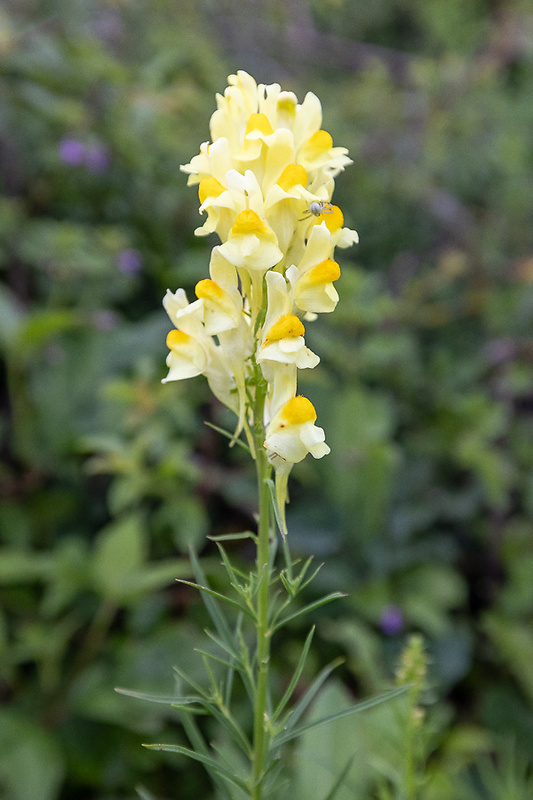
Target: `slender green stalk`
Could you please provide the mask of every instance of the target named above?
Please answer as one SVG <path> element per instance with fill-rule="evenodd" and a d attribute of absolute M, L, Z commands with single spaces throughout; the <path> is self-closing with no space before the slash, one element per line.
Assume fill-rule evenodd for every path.
<path fill-rule="evenodd" d="M 413 715 L 415 708 L 411 698 L 410 702 L 411 706 L 409 716 L 409 721 L 406 733 L 407 737 L 406 746 L 406 760 L 404 776 L 404 787 L 406 800 L 416 800 L 416 795 L 415 772 L 416 768 L 415 763 L 415 727 L 413 723 Z"/>
<path fill-rule="evenodd" d="M 258 582 L 257 603 L 257 627 L 256 631 L 257 653 L 257 675 L 254 714 L 252 785 L 251 800 L 261 800 L 263 793 L 263 785 L 268 745 L 265 725 L 267 709 L 271 633 L 268 614 L 271 571 L 269 560 L 270 515 L 270 494 L 267 482 L 271 470 L 263 444 L 264 436 L 263 412 L 265 395 L 258 386 L 255 408 L 255 423 L 254 430 L 256 449 L 256 463 L 259 503 L 258 537 L 256 565 Z"/>

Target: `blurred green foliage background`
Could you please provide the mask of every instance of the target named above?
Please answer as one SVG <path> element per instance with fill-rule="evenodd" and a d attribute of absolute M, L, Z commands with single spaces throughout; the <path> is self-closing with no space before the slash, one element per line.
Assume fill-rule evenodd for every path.
<path fill-rule="evenodd" d="M 399 653 L 409 632 L 423 632 L 431 658 L 425 799 L 478 798 L 521 800 L 533 796 L 527 761 L 533 752 L 533 14 L 529 0 L 196 0 L 6 0 L 0 8 L 0 251 L 1 449 L 0 484 L 0 797 L 6 800 L 133 799 L 138 784 L 162 798 L 212 797 L 202 771 L 179 757 L 144 751 L 142 741 L 183 741 L 180 726 L 168 707 L 145 705 L 113 693 L 115 684 L 169 693 L 174 663 L 196 669 L 193 652 L 206 621 L 198 597 L 173 581 L 189 575 L 187 547 L 198 548 L 215 583 L 220 564 L 205 536 L 253 527 L 254 483 L 251 467 L 202 421 L 231 426 L 202 379 L 164 386 L 167 320 L 160 303 L 166 288 L 191 287 L 206 274 L 211 241 L 195 239 L 198 199 L 179 170 L 209 137 L 208 120 L 229 73 L 244 68 L 260 81 L 319 95 L 335 144 L 348 146 L 354 165 L 338 178 L 335 198 L 362 244 L 340 254 L 340 306 L 308 328 L 308 343 L 323 361 L 299 386 L 314 402 L 333 453 L 321 462 L 309 460 L 295 468 L 288 519 L 294 553 L 325 561 L 315 591 L 345 590 L 347 599 L 319 612 L 313 669 L 342 654 L 346 664 L 319 703 L 332 711 L 348 697 L 366 697 L 390 686 Z M 402 727 L 394 710 L 383 709 L 359 721 L 321 729 L 301 743 L 293 757 L 302 797 L 324 797 L 329 774 L 356 753 L 346 799 L 382 798 L 402 751 Z M 300 623 L 275 649 L 279 684 L 297 660 L 306 630 Z"/>

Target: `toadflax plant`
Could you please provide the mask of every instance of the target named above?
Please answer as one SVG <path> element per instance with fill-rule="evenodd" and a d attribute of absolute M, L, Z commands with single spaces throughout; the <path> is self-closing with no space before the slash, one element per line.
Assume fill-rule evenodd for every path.
<path fill-rule="evenodd" d="M 310 92 L 300 104 L 294 94 L 277 85 L 259 85 L 243 70 L 230 78 L 210 122 L 211 138 L 183 169 L 189 175 L 188 184 L 198 186 L 200 210 L 207 218 L 196 235 L 217 234 L 221 242 L 211 251 L 209 275 L 195 286 L 196 299 L 191 303 L 182 288 L 166 294 L 163 303 L 174 327 L 168 335 L 167 383 L 205 375 L 213 394 L 238 417 L 231 439 L 247 448 L 256 466 L 259 502 L 257 532 L 220 537 L 217 542 L 229 580 L 228 593 L 214 591 L 207 582 L 195 555 L 191 556 L 196 582 L 191 584 L 201 592 L 215 630 L 209 634 L 218 652 L 202 652 L 207 674 L 207 689 L 180 673 L 176 697 L 156 697 L 128 691 L 130 695 L 171 705 L 178 711 L 191 747 L 157 744 L 148 747 L 180 753 L 202 762 L 222 797 L 259 799 L 282 794 L 283 748 L 305 730 L 373 705 L 404 690 L 394 691 L 312 723 L 302 723 L 302 716 L 335 665 L 327 666 L 291 705 L 311 645 L 312 629 L 305 641 L 297 667 L 281 697 L 274 697 L 269 673 L 272 639 L 290 621 L 338 597 L 337 591 L 303 607 L 296 598 L 313 577 L 309 563 L 294 565 L 289 554 L 285 516 L 288 478 L 293 465 L 308 455 L 322 459 L 329 451 L 323 429 L 316 425 L 316 412 L 310 400 L 297 393 L 297 370 L 315 368 L 320 360 L 305 344 L 305 324 L 315 321 L 318 314 L 333 312 L 339 299 L 334 283 L 340 276 L 339 264 L 333 259 L 335 247 L 345 248 L 358 241 L 357 233 L 345 227 L 341 209 L 331 203 L 335 177 L 351 162 L 344 147 L 334 147 L 331 135 L 322 128 L 321 101 Z M 231 564 L 220 539 L 250 537 L 256 545 L 255 567 L 248 575 Z M 197 720 L 197 714 L 210 713 L 225 730 L 232 747 L 221 752 L 209 745 Z M 249 726 L 232 713 L 232 698 L 236 680 L 241 680 L 250 708 Z M 282 544 L 283 568 L 274 567 L 278 541 Z"/>

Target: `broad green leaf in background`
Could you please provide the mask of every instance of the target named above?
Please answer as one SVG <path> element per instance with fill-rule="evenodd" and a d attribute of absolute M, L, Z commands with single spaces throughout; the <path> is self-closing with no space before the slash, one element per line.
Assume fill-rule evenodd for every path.
<path fill-rule="evenodd" d="M 25 716 L 3 709 L 0 712 L 0 786 L 11 800 L 55 800 L 65 773 L 66 766 L 60 745 L 53 733 Z"/>

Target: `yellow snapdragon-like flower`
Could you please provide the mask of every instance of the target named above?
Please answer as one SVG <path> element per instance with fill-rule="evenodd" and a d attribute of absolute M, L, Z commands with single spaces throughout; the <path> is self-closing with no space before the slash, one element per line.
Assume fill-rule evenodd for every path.
<path fill-rule="evenodd" d="M 325 435 L 323 429 L 315 426 L 316 412 L 311 402 L 303 396 L 295 396 L 282 407 L 272 419 L 267 429 L 265 443 L 271 461 L 275 464 L 281 462 L 286 465 L 300 462 L 309 452 L 316 458 L 321 458 L 331 451 L 325 441 Z"/>
<path fill-rule="evenodd" d="M 259 272 L 263 273 L 275 265 L 282 259 L 283 255 L 277 244 L 277 237 L 266 221 L 262 219 L 255 211 L 248 209 L 241 212 L 237 217 L 229 233 L 227 241 L 220 246 L 220 253 L 231 263 L 252 273 Z"/>
<path fill-rule="evenodd" d="M 239 416 L 235 435 L 244 430 L 253 455 L 263 445 L 276 474 L 276 494 L 283 519 L 288 475 L 293 465 L 310 453 L 317 459 L 329 453 L 322 428 L 316 427 L 316 412 L 311 402 L 297 393 L 298 370 L 314 368 L 321 359 L 305 345 L 305 325 L 321 313 L 332 313 L 340 297 L 334 285 L 341 273 L 333 251 L 357 242 L 357 233 L 344 225 L 343 211 L 331 202 L 336 176 L 351 162 L 344 147 L 335 146 L 330 133 L 323 128 L 321 101 L 310 92 L 300 104 L 295 94 L 276 85 L 259 84 L 243 70 L 229 77 L 224 93 L 217 96 L 217 107 L 210 120 L 210 139 L 182 170 L 188 174 L 188 184 L 198 186 L 199 210 L 205 220 L 194 232 L 198 235 L 217 234 L 219 241 L 212 250 L 208 276 L 196 282 L 194 301 L 190 303 L 183 289 L 167 294 L 163 302 L 174 328 L 168 335 L 167 382 L 205 375 L 214 394 Z M 265 440 L 257 439 L 258 424 L 266 428 Z M 254 416 L 258 407 L 264 408 L 265 418 L 259 421 Z"/>
<path fill-rule="evenodd" d="M 170 351 L 167 357 L 167 365 L 169 368 L 169 372 L 163 382 L 188 378 L 203 374 L 207 366 L 208 360 L 208 356 L 206 351 L 198 341 L 188 334 L 180 330 L 174 329 L 168 333 L 166 343 Z"/>
<path fill-rule="evenodd" d="M 319 459 L 331 452 L 325 441 L 325 435 L 323 429 L 314 425 L 317 417 L 314 407 L 308 399 L 302 396 L 295 396 L 288 401 L 274 416 L 267 428 L 264 445 L 267 451 L 269 459 L 276 471 L 276 497 L 281 516 L 284 531 L 285 533 L 285 519 L 284 510 L 287 498 L 287 489 L 288 477 L 294 463 L 301 462 L 309 452 L 314 458 Z"/>

